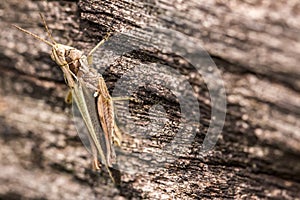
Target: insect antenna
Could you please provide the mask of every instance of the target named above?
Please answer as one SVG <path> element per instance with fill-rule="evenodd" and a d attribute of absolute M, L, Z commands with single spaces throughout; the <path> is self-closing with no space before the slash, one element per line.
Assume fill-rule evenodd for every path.
<path fill-rule="evenodd" d="M 24 29 L 16 25 L 13 24 L 11 25 L 23 32 L 37 39 L 38 40 L 39 40 L 52 47 L 54 46 L 52 45 L 55 45 L 50 42 L 31 32 Z"/>
<path fill-rule="evenodd" d="M 50 32 L 45 19 L 43 15 L 40 13 L 39 13 L 42 20 L 45 28 L 48 35 L 48 36 L 53 43 L 53 44 L 57 44 L 56 43 L 52 36 L 51 32 Z"/>

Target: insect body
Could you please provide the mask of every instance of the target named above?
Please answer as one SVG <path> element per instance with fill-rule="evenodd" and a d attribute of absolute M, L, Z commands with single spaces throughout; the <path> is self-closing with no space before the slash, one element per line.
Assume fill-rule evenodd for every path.
<path fill-rule="evenodd" d="M 90 67 L 91 63 L 92 53 L 109 38 L 109 33 L 86 57 L 81 50 L 69 46 L 56 43 L 52 37 L 44 19 L 42 15 L 41 16 L 46 30 L 52 42 L 50 42 L 28 31 L 14 25 L 18 29 L 28 34 L 52 47 L 51 57 L 59 66 L 63 72 L 65 80 L 71 92 L 72 97 L 76 104 L 79 110 L 88 132 L 88 136 L 92 154 L 93 156 L 93 168 L 97 170 L 101 168 L 98 159 L 99 156 L 102 161 L 114 182 L 114 180 L 109 169 L 115 161 L 116 157 L 113 146 L 113 143 L 120 145 L 121 139 L 121 134 L 115 123 L 114 118 L 113 100 L 108 91 L 107 87 L 101 74 L 100 74 L 94 69 Z M 95 97 L 95 101 L 89 100 Z"/>

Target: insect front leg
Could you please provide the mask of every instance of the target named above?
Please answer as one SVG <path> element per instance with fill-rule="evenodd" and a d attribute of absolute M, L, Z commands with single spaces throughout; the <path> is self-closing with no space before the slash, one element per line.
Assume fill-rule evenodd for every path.
<path fill-rule="evenodd" d="M 65 97 L 65 101 L 67 104 L 71 104 L 72 102 L 72 92 L 70 88 L 68 91 L 68 92 Z"/>
<path fill-rule="evenodd" d="M 112 32 L 108 32 L 100 42 L 88 53 L 87 58 L 88 64 L 90 65 L 92 64 L 93 54 L 105 41 L 107 41 L 110 36 Z"/>
<path fill-rule="evenodd" d="M 64 77 L 65 81 L 69 87 L 69 89 L 66 96 L 65 97 L 65 101 L 67 104 L 71 104 L 72 102 L 72 88 L 74 84 L 74 81 L 70 81 L 72 80 L 72 76 L 76 81 L 78 81 L 77 78 L 69 68 L 69 64 L 65 65 L 66 69 L 65 71 L 69 73 L 64 73 Z"/>

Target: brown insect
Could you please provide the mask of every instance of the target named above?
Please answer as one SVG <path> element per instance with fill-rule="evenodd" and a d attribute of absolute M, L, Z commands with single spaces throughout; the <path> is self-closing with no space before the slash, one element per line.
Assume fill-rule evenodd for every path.
<path fill-rule="evenodd" d="M 51 57 L 63 71 L 65 81 L 70 90 L 65 101 L 70 102 L 74 100 L 80 112 L 81 116 L 88 131 L 88 138 L 91 148 L 91 152 L 93 156 L 93 168 L 99 171 L 100 167 L 99 157 L 105 166 L 111 178 L 115 181 L 109 168 L 112 166 L 116 159 L 116 155 L 114 150 L 113 143 L 120 145 L 122 137 L 120 132 L 115 122 L 114 117 L 113 99 L 109 93 L 105 82 L 101 74 L 97 72 L 97 70 L 91 67 L 92 61 L 92 55 L 100 45 L 101 45 L 110 37 L 110 32 L 85 56 L 83 52 L 73 47 L 61 44 L 55 42 L 50 32 L 43 16 L 40 14 L 41 17 L 51 42 L 44 39 L 30 32 L 15 25 L 12 26 L 52 47 Z"/>

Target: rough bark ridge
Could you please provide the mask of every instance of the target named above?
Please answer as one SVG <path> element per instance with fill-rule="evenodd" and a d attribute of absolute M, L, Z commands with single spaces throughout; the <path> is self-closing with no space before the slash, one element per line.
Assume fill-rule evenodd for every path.
<path fill-rule="evenodd" d="M 5 0 L 0 6 L 0 56 L 1 60 L 0 69 L 0 168 L 0 199 L 7 199 L 200 199 L 204 198 L 299 199 L 300 193 L 300 126 L 299 122 L 300 88 L 300 69 L 297 65 L 300 61 L 300 1 L 293 0 L 286 2 L 276 1 L 208 1 L 197 0 L 191 1 L 144 1 L 134 2 L 125 0 L 117 1 L 29 1 Z M 109 31 L 116 32 L 125 29 L 159 25 L 182 33 L 198 41 L 190 49 L 200 45 L 207 50 L 221 71 L 227 94 L 227 114 L 224 128 L 216 146 L 207 156 L 199 153 L 209 123 L 211 107 L 207 88 L 200 75 L 189 77 L 189 81 L 197 95 L 201 112 L 201 125 L 196 131 L 196 137 L 186 153 L 179 155 L 177 160 L 161 170 L 134 174 L 122 173 L 122 181 L 119 187 L 115 187 L 109 180 L 106 172 L 98 174 L 90 170 L 90 157 L 79 140 L 72 121 L 71 108 L 63 102 L 67 90 L 62 74 L 49 57 L 49 47 L 12 28 L 10 24 L 16 24 L 41 36 L 46 36 L 39 17 L 39 11 L 45 15 L 55 40 L 65 44 L 71 42 L 76 48 L 89 50 Z M 153 151 L 162 144 L 172 139 L 172 130 L 177 128 L 180 115 L 180 111 L 172 93 L 151 84 L 148 88 L 140 88 L 136 95 L 143 100 L 143 104 L 130 103 L 132 115 L 126 117 L 146 124 L 151 120 L 160 120 L 159 111 L 153 117 L 148 113 L 151 105 L 162 102 L 172 124 L 164 128 L 160 137 L 154 129 L 150 141 L 140 141 L 125 135 L 123 148 L 129 151 L 142 151 L 145 144 L 148 150 Z M 191 74 L 187 65 L 181 63 L 175 56 L 169 55 L 163 60 L 159 52 L 134 52 L 134 53 L 114 63 L 103 74 L 110 89 L 122 74 L 132 66 L 144 61 L 148 62 L 166 60 L 183 74 L 187 75 Z M 141 146 L 133 146 L 135 141 Z"/>

